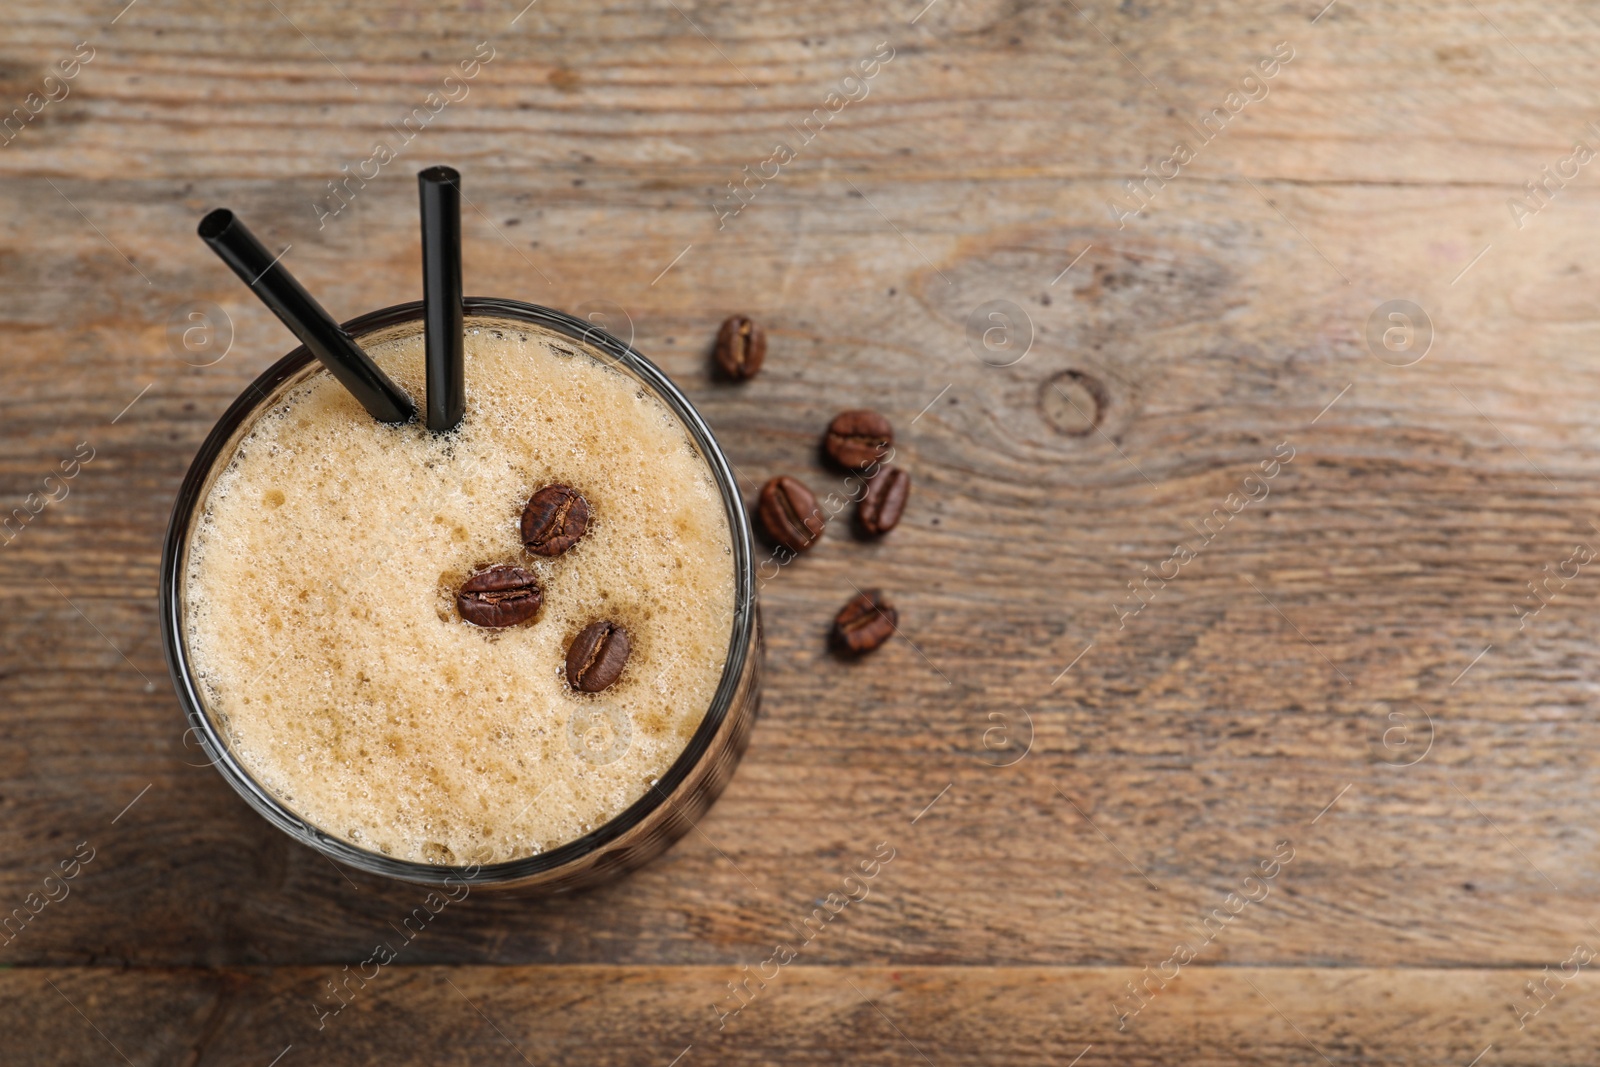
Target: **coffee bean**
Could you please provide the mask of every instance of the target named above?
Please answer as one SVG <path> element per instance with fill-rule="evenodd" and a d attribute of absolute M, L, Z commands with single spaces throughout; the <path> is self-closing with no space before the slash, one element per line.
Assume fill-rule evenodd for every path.
<path fill-rule="evenodd" d="M 747 381 L 761 370 L 766 351 L 766 336 L 763 328 L 745 315 L 735 315 L 724 321 L 719 331 L 714 354 L 717 365 L 725 377 L 735 381 Z"/>
<path fill-rule="evenodd" d="M 630 653 L 630 640 L 626 630 L 610 620 L 601 620 L 590 624 L 573 641 L 568 650 L 566 661 L 566 674 L 569 685 L 574 689 L 584 692 L 599 692 L 614 684 L 620 676 Z"/>
<path fill-rule="evenodd" d="M 521 521 L 521 537 L 528 552 L 547 557 L 560 556 L 586 533 L 589 513 L 587 503 L 579 493 L 570 487 L 558 484 L 543 487 L 533 494 L 525 508 Z"/>
<path fill-rule="evenodd" d="M 478 626 L 496 628 L 512 626 L 533 618 L 542 605 L 543 591 L 535 574 L 514 566 L 498 565 L 473 575 L 467 579 L 458 592 L 456 600 L 458 611 L 464 620 Z"/>
<path fill-rule="evenodd" d="M 892 530 L 899 522 L 909 494 L 911 479 L 909 473 L 897 467 L 885 466 L 868 480 L 866 490 L 858 506 L 858 517 L 864 531 L 872 536 L 880 536 Z"/>
<path fill-rule="evenodd" d="M 842 650 L 854 654 L 861 654 L 872 651 L 880 646 L 894 633 L 898 620 L 897 610 L 885 600 L 881 590 L 872 589 L 862 592 L 845 604 L 836 617 L 832 632 L 833 643 Z"/>
<path fill-rule="evenodd" d="M 789 476 L 778 476 L 770 480 L 761 490 L 758 507 L 759 516 L 766 531 L 773 541 L 794 552 L 801 552 L 810 548 L 821 536 L 825 525 L 825 519 L 812 492 L 803 483 Z"/>
<path fill-rule="evenodd" d="M 893 429 L 885 417 L 872 410 L 850 410 L 841 413 L 834 418 L 824 438 L 824 449 L 832 460 L 844 467 L 855 470 L 863 470 L 887 457 L 893 442 Z"/>

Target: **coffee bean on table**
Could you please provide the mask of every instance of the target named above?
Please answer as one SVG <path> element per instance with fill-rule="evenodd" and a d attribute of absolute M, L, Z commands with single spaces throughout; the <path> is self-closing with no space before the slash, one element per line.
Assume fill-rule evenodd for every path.
<path fill-rule="evenodd" d="M 512 626 L 533 618 L 543 603 L 543 590 L 536 576 L 516 566 L 498 565 L 473 575 L 461 586 L 456 599 L 459 614 L 465 621 L 481 627 L 499 628 Z"/>
<path fill-rule="evenodd" d="M 773 541 L 794 552 L 801 552 L 810 548 L 821 537 L 825 524 L 825 519 L 812 492 L 803 483 L 789 476 L 779 476 L 767 481 L 759 496 L 758 513 L 764 528 Z"/>
<path fill-rule="evenodd" d="M 585 692 L 599 692 L 614 684 L 620 676 L 630 653 L 631 645 L 627 630 L 610 620 L 601 620 L 590 624 L 574 639 L 567 652 L 566 675 L 569 684 L 573 689 Z"/>
<path fill-rule="evenodd" d="M 884 598 L 881 590 L 871 589 L 862 592 L 845 604 L 836 617 L 832 631 L 832 638 L 836 647 L 852 654 L 862 654 L 877 649 L 894 633 L 898 620 L 897 610 Z"/>
<path fill-rule="evenodd" d="M 767 342 L 764 328 L 746 316 L 736 314 L 724 321 L 719 331 L 714 353 L 717 366 L 727 378 L 737 381 L 746 381 L 755 376 L 761 369 L 766 352 Z"/>
<path fill-rule="evenodd" d="M 557 484 L 543 487 L 533 494 L 526 506 L 521 521 L 521 537 L 528 552 L 547 557 L 559 556 L 585 535 L 587 529 L 589 510 L 585 499 L 574 488 Z"/>
<path fill-rule="evenodd" d="M 873 536 L 880 536 L 892 530 L 899 522 L 908 498 L 911 480 L 908 471 L 892 466 L 885 466 L 868 480 L 865 492 L 858 506 L 858 517 L 865 532 Z"/>
<path fill-rule="evenodd" d="M 879 413 L 869 410 L 849 410 L 841 413 L 833 419 L 824 438 L 824 448 L 828 456 L 839 465 L 854 470 L 863 470 L 887 457 L 893 442 L 893 432 L 889 421 Z"/>

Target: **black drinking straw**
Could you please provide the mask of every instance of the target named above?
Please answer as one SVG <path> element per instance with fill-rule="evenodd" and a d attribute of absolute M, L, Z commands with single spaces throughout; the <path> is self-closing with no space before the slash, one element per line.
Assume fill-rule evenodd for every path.
<path fill-rule="evenodd" d="M 388 377 L 281 264 L 231 211 L 219 208 L 206 215 L 198 227 L 199 236 L 230 267 L 377 421 L 402 424 L 413 416 L 416 408 L 405 392 Z"/>
<path fill-rule="evenodd" d="M 463 321 L 459 173 L 450 167 L 438 166 L 421 171 L 418 176 L 421 211 L 426 341 L 426 421 L 429 429 L 438 432 L 452 430 L 461 420 L 464 410 Z"/>

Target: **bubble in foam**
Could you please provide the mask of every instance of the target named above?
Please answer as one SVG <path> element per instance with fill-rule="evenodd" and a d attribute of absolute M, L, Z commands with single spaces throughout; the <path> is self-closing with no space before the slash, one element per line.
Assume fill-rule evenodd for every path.
<path fill-rule="evenodd" d="M 731 631 L 734 591 L 731 536 L 715 480 L 675 416 L 633 379 L 538 331 L 484 329 L 480 323 L 466 331 L 467 410 L 460 429 L 443 439 L 418 426 L 377 425 L 324 373 L 295 388 L 254 425 L 214 484 L 195 531 L 187 567 L 186 636 L 203 696 L 240 763 L 307 821 L 364 848 L 416 862 L 450 863 L 471 855 L 499 861 L 544 852 L 614 818 L 659 780 L 693 734 L 720 680 Z M 511 562 L 534 571 L 545 588 L 545 606 L 536 623 L 502 632 L 469 626 L 440 604 L 443 576 L 464 576 L 486 562 Z M 515 529 L 523 504 L 536 487 L 557 482 L 581 487 L 596 519 L 577 547 L 554 560 L 524 555 Z M 602 694 L 572 694 L 563 678 L 566 643 L 602 612 L 626 624 L 637 639 L 622 680 Z M 374 347 L 373 357 L 413 395 L 423 395 L 421 334 Z"/>

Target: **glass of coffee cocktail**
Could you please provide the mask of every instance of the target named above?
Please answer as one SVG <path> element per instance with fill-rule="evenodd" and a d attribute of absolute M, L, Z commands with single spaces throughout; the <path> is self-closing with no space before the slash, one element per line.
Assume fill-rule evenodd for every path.
<path fill-rule="evenodd" d="M 294 837 L 352 868 L 411 881 L 555 890 L 591 884 L 650 859 L 688 829 L 729 780 L 757 709 L 762 658 L 749 527 L 730 468 L 707 426 L 670 380 L 628 345 L 564 313 L 508 300 L 467 299 L 464 318 L 465 416 L 452 432 L 375 421 L 302 346 L 269 369 L 228 410 L 202 446 L 177 499 L 163 554 L 160 623 L 178 697 L 215 767 L 254 808 Z M 423 305 L 389 307 L 344 324 L 344 329 L 402 388 L 420 394 L 424 370 Z"/>

